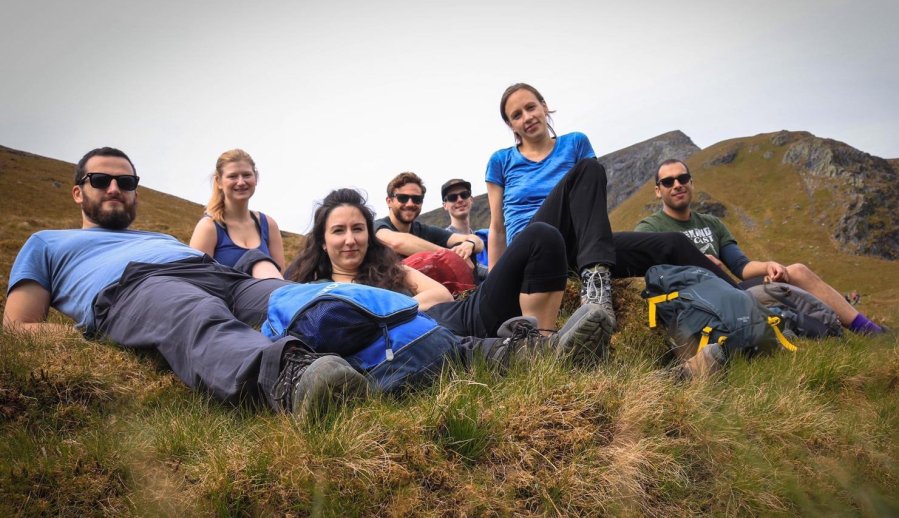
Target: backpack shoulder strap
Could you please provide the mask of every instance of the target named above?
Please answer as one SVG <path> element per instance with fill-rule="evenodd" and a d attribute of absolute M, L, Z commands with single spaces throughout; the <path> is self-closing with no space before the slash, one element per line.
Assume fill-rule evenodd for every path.
<path fill-rule="evenodd" d="M 648 305 L 648 313 L 649 327 L 654 329 L 657 325 L 657 316 L 656 305 L 660 303 L 669 301 L 678 298 L 679 294 L 677 291 L 669 293 L 651 297 L 647 299 Z"/>

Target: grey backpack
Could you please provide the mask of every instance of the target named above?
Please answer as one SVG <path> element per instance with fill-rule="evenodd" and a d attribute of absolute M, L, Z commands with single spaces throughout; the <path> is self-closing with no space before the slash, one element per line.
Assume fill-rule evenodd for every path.
<path fill-rule="evenodd" d="M 785 322 L 785 329 L 801 337 L 814 338 L 821 338 L 842 335 L 842 326 L 835 312 L 814 295 L 798 287 L 786 283 L 776 282 L 771 282 L 750 287 L 746 290 L 760 303 L 782 316 Z"/>
<path fill-rule="evenodd" d="M 660 320 L 671 340 L 674 354 L 682 359 L 697 353 L 710 343 L 720 343 L 727 357 L 737 354 L 750 356 L 783 348 L 790 350 L 797 349 L 783 335 L 780 328 L 782 319 L 760 304 L 746 292 L 732 286 L 706 269 L 692 266 L 655 265 L 648 270 L 645 278 L 647 287 L 642 294 L 649 304 L 649 326 L 654 329 Z"/>

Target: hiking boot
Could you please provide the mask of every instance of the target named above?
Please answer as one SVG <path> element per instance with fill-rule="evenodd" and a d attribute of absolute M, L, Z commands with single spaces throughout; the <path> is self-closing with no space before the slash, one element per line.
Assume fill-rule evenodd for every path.
<path fill-rule="evenodd" d="M 516 316 L 505 321 L 499 328 L 496 335 L 497 337 L 504 338 L 512 337 L 515 333 L 517 328 L 523 325 L 538 331 L 538 327 L 537 318 L 530 316 Z"/>
<path fill-rule="evenodd" d="M 588 303 L 577 309 L 559 331 L 557 335 L 557 349 L 561 355 L 572 358 L 576 362 L 587 360 L 607 360 L 609 352 L 609 343 L 615 327 L 614 317 L 603 305 Z"/>
<path fill-rule="evenodd" d="M 711 343 L 685 362 L 680 368 L 677 374 L 679 378 L 685 380 L 706 378 L 719 371 L 724 367 L 726 360 L 725 352 L 720 344 L 716 343 Z"/>
<path fill-rule="evenodd" d="M 499 363 L 505 367 L 513 357 L 523 356 L 529 356 L 545 350 L 556 351 L 557 337 L 555 333 L 548 336 L 541 334 L 533 317 L 513 317 L 502 324 L 496 335 L 503 339 L 497 347 Z"/>
<path fill-rule="evenodd" d="M 580 293 L 581 305 L 594 304 L 601 306 L 608 315 L 614 329 L 616 325 L 616 319 L 612 302 L 612 291 L 611 274 L 609 268 L 604 265 L 597 264 L 589 268 L 585 268 L 581 273 L 581 279 L 582 285 Z"/>
<path fill-rule="evenodd" d="M 334 401 L 346 401 L 365 394 L 368 389 L 368 382 L 365 377 L 350 366 L 344 359 L 337 355 L 313 353 L 302 348 L 295 347 L 284 353 L 280 375 L 272 389 L 271 396 L 277 410 L 305 416 L 312 408 L 325 408 Z"/>
<path fill-rule="evenodd" d="M 532 317 L 516 317 L 505 322 L 497 333 L 500 336 L 509 336 L 503 342 L 511 354 L 531 353 L 548 349 L 563 357 L 569 357 L 576 361 L 580 361 L 590 358 L 605 359 L 608 355 L 608 347 L 613 327 L 606 311 L 598 305 L 589 304 L 579 308 L 559 331 L 547 336 L 542 335 L 536 325 L 536 320 Z"/>

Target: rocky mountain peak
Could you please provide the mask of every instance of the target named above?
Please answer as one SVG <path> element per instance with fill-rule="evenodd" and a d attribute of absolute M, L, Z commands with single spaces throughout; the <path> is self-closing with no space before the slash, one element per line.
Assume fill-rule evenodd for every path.
<path fill-rule="evenodd" d="M 670 158 L 684 160 L 701 149 L 685 134 L 679 130 L 674 130 L 614 152 L 602 156 L 598 158 L 606 169 L 608 179 L 607 202 L 610 211 L 629 197 L 644 184 L 655 176 L 659 163 Z"/>
<path fill-rule="evenodd" d="M 789 141 L 789 147 L 784 154 L 783 163 L 792 165 L 798 169 L 806 195 L 810 200 L 821 193 L 826 193 L 832 201 L 832 207 L 815 215 L 818 220 L 823 222 L 836 213 L 840 216 L 834 227 L 833 238 L 854 253 L 873 255 L 889 259 L 899 259 L 899 228 L 894 221 L 899 207 L 899 192 L 896 168 L 888 161 L 861 151 L 839 141 L 819 138 L 806 132 Z"/>

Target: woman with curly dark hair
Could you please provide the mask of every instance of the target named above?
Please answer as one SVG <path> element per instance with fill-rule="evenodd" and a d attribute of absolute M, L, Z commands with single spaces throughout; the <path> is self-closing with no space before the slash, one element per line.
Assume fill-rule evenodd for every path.
<path fill-rule="evenodd" d="M 544 334 L 551 334 L 555 326 L 567 275 L 564 254 L 559 253 L 563 245 L 561 234 L 549 225 L 539 223 L 529 227 L 503 257 L 481 285 L 463 300 L 455 301 L 445 287 L 421 273 L 400 263 L 398 256 L 375 237 L 373 230 L 374 215 L 361 194 L 353 189 L 340 189 L 330 192 L 315 211 L 312 231 L 299 255 L 288 268 L 285 278 L 299 282 L 311 282 L 327 280 L 365 284 L 407 294 L 418 300 L 420 309 L 458 336 L 496 337 L 503 323 L 523 315 Z M 569 320 L 572 332 L 562 331 L 559 338 L 567 344 L 577 343 L 594 353 L 603 351 L 610 338 L 597 321 L 602 315 L 601 307 L 591 306 Z"/>
<path fill-rule="evenodd" d="M 353 282 L 382 288 L 407 294 L 417 299 L 422 310 L 428 309 L 436 303 L 452 301 L 452 297 L 443 286 L 417 271 L 401 264 L 397 255 L 374 236 L 374 215 L 359 192 L 345 188 L 335 190 L 328 194 L 314 213 L 313 226 L 298 256 L 289 266 L 286 273 L 286 279 L 301 282 L 313 282 L 323 280 L 332 280 L 338 282 Z"/>

